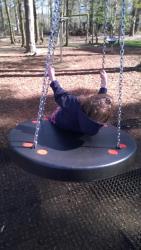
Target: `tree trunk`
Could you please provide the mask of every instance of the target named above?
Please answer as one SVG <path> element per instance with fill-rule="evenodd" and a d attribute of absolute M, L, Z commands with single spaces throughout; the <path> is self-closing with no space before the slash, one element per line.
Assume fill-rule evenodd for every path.
<path fill-rule="evenodd" d="M 25 14 L 25 21 L 26 37 L 26 52 L 29 53 L 36 53 L 35 39 L 34 26 L 34 19 L 33 4 L 33 0 L 24 0 Z"/>
<path fill-rule="evenodd" d="M 91 13 L 91 25 L 92 27 L 91 26 L 92 34 L 92 45 L 94 42 L 94 0 L 92 0 Z"/>
<path fill-rule="evenodd" d="M 135 29 L 137 14 L 137 8 L 133 7 L 132 15 L 132 19 L 130 31 L 130 36 L 134 36 L 135 34 Z"/>
<path fill-rule="evenodd" d="M 89 15 L 87 15 L 87 19 L 86 28 L 86 45 L 88 43 L 89 31 Z"/>
<path fill-rule="evenodd" d="M 136 16 L 134 16 L 132 21 L 131 34 L 130 32 L 131 36 L 133 36 L 135 35 L 135 28 L 136 20 Z"/>
<path fill-rule="evenodd" d="M 42 10 L 42 16 L 39 27 L 39 31 L 40 39 L 43 44 L 44 40 L 44 1 L 42 1 L 42 6 L 41 4 Z M 50 20 L 49 15 L 49 2 L 47 7 L 48 11 L 47 16 L 48 14 L 47 19 L 47 29 L 49 29 L 49 25 L 50 25 L 48 21 Z"/>
<path fill-rule="evenodd" d="M 136 19 L 135 28 L 135 32 L 136 32 L 140 31 L 141 25 L 141 21 L 140 20 L 141 16 L 140 13 L 141 15 L 141 10 L 138 9 L 137 12 Z"/>
<path fill-rule="evenodd" d="M 38 43 L 39 43 L 39 29 L 38 22 L 38 18 L 36 10 L 36 5 L 35 0 L 33 0 L 33 4 L 34 14 L 34 21 L 35 35 L 35 42 Z"/>
<path fill-rule="evenodd" d="M 92 14 L 93 0 L 91 0 L 90 4 L 89 17 L 89 23 L 90 21 L 89 28 L 90 34 L 92 34 L 92 17 L 93 19 Z"/>
<path fill-rule="evenodd" d="M 65 46 L 68 46 L 69 34 L 69 21 L 70 20 L 66 19 L 66 42 Z M 69 14 L 69 9 L 68 4 L 68 0 L 66 0 L 66 15 L 68 18 Z"/>
<path fill-rule="evenodd" d="M 116 28 L 117 14 L 118 0 L 115 0 L 114 2 L 113 9 L 114 15 L 113 13 L 112 27 L 112 34 L 110 35 L 115 36 Z"/>
<path fill-rule="evenodd" d="M 5 29 L 5 24 L 3 12 L 3 7 L 2 0 L 0 0 L 0 9 L 1 23 L 1 30 L 4 31 Z"/>
<path fill-rule="evenodd" d="M 51 28 L 52 15 L 52 0 L 50 0 L 50 4 L 49 2 L 50 8 L 50 26 Z"/>
<path fill-rule="evenodd" d="M 24 25 L 23 14 L 22 15 L 23 11 L 22 1 L 20 0 L 18 0 L 18 8 L 19 12 L 18 10 L 19 16 L 20 28 L 22 39 L 22 45 L 20 46 L 24 47 L 25 45 L 25 34 Z"/>
<path fill-rule="evenodd" d="M 64 61 L 63 60 L 63 21 L 61 21 L 60 24 L 60 30 L 59 34 L 60 38 L 60 62 Z"/>
<path fill-rule="evenodd" d="M 9 28 L 10 36 L 11 44 L 14 44 L 15 43 L 14 34 L 12 27 L 11 22 L 9 11 L 8 5 L 7 4 L 7 0 L 3 1 L 5 2 L 5 8 L 7 16 Z"/>
<path fill-rule="evenodd" d="M 44 34 L 43 29 L 43 23 L 41 23 L 40 26 L 40 39 L 43 44 L 44 40 L 44 35 L 43 32 Z"/>
<path fill-rule="evenodd" d="M 16 26 L 18 34 L 20 33 L 20 30 L 19 19 L 17 11 L 17 3 L 18 2 L 14 3 L 14 7 L 15 17 Z"/>
<path fill-rule="evenodd" d="M 98 30 L 97 25 L 98 27 L 97 23 L 95 23 L 94 28 L 95 37 L 96 41 L 96 44 L 98 44 Z"/>

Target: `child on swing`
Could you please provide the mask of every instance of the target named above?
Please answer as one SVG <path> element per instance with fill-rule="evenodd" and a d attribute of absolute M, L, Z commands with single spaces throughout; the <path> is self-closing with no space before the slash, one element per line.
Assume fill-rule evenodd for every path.
<path fill-rule="evenodd" d="M 107 94 L 107 73 L 103 70 L 100 72 L 101 84 L 98 94 L 94 95 L 92 94 L 87 96 L 83 95 L 77 96 L 77 97 L 69 93 L 62 88 L 59 83 L 56 79 L 55 75 L 55 71 L 53 67 L 49 66 L 48 73 L 49 78 L 51 82 L 50 85 L 54 93 L 54 97 L 57 104 L 59 105 L 55 111 L 51 115 L 49 118 L 50 122 L 56 126 L 62 129 L 78 133 L 81 133 L 89 135 L 93 135 L 97 134 L 99 130 L 109 118 L 111 116 L 113 104 L 112 103 L 112 97 Z"/>

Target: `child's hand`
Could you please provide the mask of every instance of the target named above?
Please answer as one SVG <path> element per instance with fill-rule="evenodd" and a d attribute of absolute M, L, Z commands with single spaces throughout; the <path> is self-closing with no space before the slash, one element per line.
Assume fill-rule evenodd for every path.
<path fill-rule="evenodd" d="M 101 70 L 100 73 L 101 83 L 101 87 L 106 87 L 107 85 L 107 74 L 105 70 Z"/>
<path fill-rule="evenodd" d="M 48 71 L 48 76 L 50 80 L 51 81 L 52 81 L 56 80 L 55 75 L 55 69 L 51 66 L 49 64 Z"/>

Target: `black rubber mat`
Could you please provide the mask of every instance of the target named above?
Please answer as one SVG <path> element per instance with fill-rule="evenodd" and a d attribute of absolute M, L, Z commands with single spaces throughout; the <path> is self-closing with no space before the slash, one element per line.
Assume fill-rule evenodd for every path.
<path fill-rule="evenodd" d="M 0 153 L 1 160 L 0 169 L 0 250 L 84 250 L 110 250 L 122 250 L 141 249 L 141 187 L 141 170 L 136 170 L 124 175 L 113 178 L 107 180 L 87 183 L 74 183 L 51 181 L 34 176 L 22 170 L 18 165 L 16 166 L 9 158 L 7 153 Z"/>

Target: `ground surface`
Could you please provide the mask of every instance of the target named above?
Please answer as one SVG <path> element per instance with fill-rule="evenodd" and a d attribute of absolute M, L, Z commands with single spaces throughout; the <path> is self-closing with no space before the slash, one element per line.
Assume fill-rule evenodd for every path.
<path fill-rule="evenodd" d="M 106 181 L 102 182 L 86 184 L 79 184 L 63 183 L 44 180 L 38 177 L 32 176 L 25 172 L 12 162 L 7 153 L 7 137 L 8 131 L 18 123 L 28 119 L 33 119 L 37 116 L 39 101 L 43 79 L 46 53 L 46 48 L 39 48 L 37 56 L 27 56 L 19 46 L 10 47 L 6 40 L 1 40 L 0 45 L 0 147 L 1 152 L 0 183 L 1 190 L 0 195 L 0 249 L 12 250 L 31 249 L 62 249 L 136 249 L 140 249 L 141 229 L 140 225 L 141 217 L 140 205 L 141 206 L 140 194 L 141 172 L 138 170 L 126 175 Z M 75 94 L 87 93 L 98 90 L 99 84 L 99 71 L 101 67 L 101 48 L 78 46 L 74 47 L 64 48 L 63 55 L 63 62 L 60 64 L 59 50 L 56 51 L 55 60 L 56 74 L 63 87 Z M 140 168 L 141 164 L 141 74 L 140 69 L 135 66 L 140 63 L 141 48 L 129 48 L 125 50 L 125 69 L 123 85 L 123 108 L 122 127 L 128 131 L 137 140 L 138 150 L 134 168 Z M 108 51 L 106 59 L 106 63 L 105 67 L 107 71 L 109 80 L 109 93 L 113 95 L 115 100 L 115 112 L 117 109 L 117 84 L 119 76 L 118 70 L 119 66 L 119 52 L 116 48 L 114 51 Z M 51 113 L 55 106 L 51 90 L 49 88 L 46 113 L 47 115 Z M 111 121 L 114 124 L 116 115 L 114 111 Z"/>

